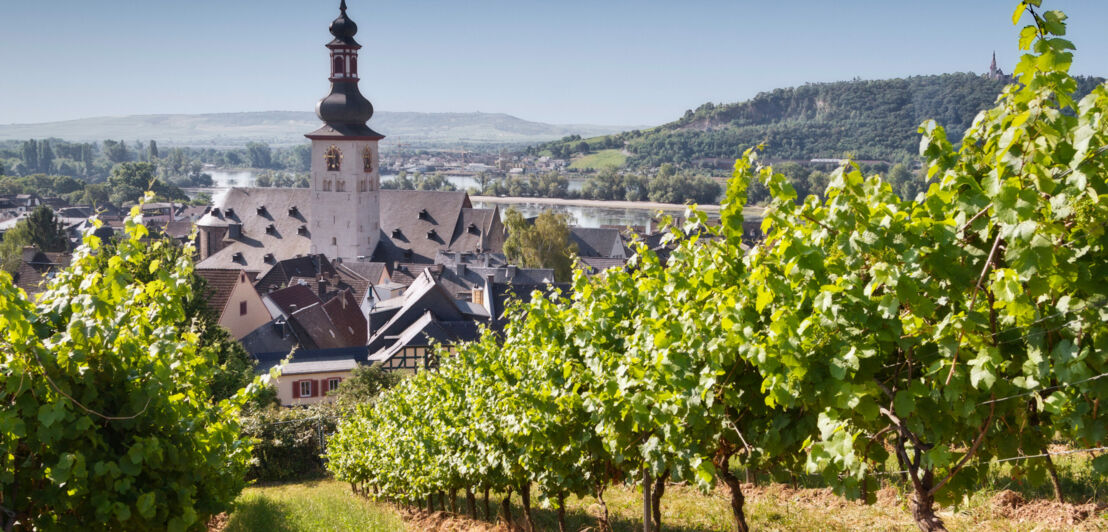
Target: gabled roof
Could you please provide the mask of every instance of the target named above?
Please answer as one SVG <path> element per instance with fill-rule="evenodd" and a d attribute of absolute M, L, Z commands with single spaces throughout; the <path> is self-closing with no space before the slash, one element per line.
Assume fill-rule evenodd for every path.
<path fill-rule="evenodd" d="M 429 273 L 424 272 L 417 278 L 403 295 L 399 297 L 403 302 L 398 309 L 391 305 L 385 309 L 370 311 L 371 325 L 379 323 L 373 316 L 383 313 L 390 316 L 387 322 L 375 328 L 371 327 L 369 343 L 373 351 L 388 343 L 388 337 L 397 335 L 427 312 L 431 312 L 438 321 L 460 321 L 478 319 L 487 319 L 487 312 L 466 306 L 462 308 L 457 300 L 431 277 Z"/>
<path fill-rule="evenodd" d="M 289 319 L 289 324 L 296 330 L 302 346 L 311 349 L 323 349 L 350 346 L 349 342 L 344 341 L 347 337 L 334 326 L 322 304 L 317 303 L 293 312 Z"/>
<path fill-rule="evenodd" d="M 324 304 L 324 308 L 339 334 L 346 338 L 345 345 L 364 345 L 367 341 L 367 321 L 365 316 L 362 312 L 359 303 L 351 290 L 344 290 Z"/>
<path fill-rule="evenodd" d="M 279 261 L 257 280 L 255 286 L 261 293 L 297 284 L 305 284 L 319 295 L 320 279 L 324 279 L 327 284 L 321 298 L 324 302 L 329 300 L 343 290 L 351 290 L 358 302 L 364 297 L 372 282 L 340 262 L 336 264 L 320 253 L 307 256 L 291 258 Z"/>
<path fill-rule="evenodd" d="M 372 285 L 376 285 L 383 279 L 388 279 L 389 277 L 386 264 L 382 262 L 375 262 L 356 261 L 352 262 L 345 262 L 341 264 L 341 268 L 346 268 L 365 279 Z"/>
<path fill-rule="evenodd" d="M 243 273 L 241 269 L 210 269 L 204 270 L 198 269 L 194 271 L 207 282 L 206 299 L 209 308 L 218 315 L 222 314 L 229 298 L 235 286 Z"/>
<path fill-rule="evenodd" d="M 271 301 L 278 309 L 282 313 L 287 316 L 292 314 L 298 310 L 308 307 L 315 304 L 320 304 L 321 300 L 311 288 L 305 285 L 295 285 L 275 291 L 265 295 L 264 299 Z"/>
<path fill-rule="evenodd" d="M 578 257 L 621 257 L 625 256 L 623 240 L 619 230 L 608 228 L 598 228 L 570 227 L 570 240 L 578 246 Z"/>
<path fill-rule="evenodd" d="M 386 342 L 382 347 L 369 356 L 369 363 L 386 361 L 407 346 L 429 346 L 433 342 L 443 345 L 452 345 L 463 342 L 477 341 L 480 337 L 480 325 L 473 321 L 439 321 L 431 312 L 427 311 L 398 335 L 391 343 Z"/>
<path fill-rule="evenodd" d="M 310 251 L 310 233 L 307 216 L 310 198 L 308 189 L 272 188 L 242 188 L 235 187 L 227 190 L 219 205 L 201 218 L 197 223 L 200 227 L 229 227 L 238 226 L 240 233 L 236 238 L 229 234 L 226 240 L 228 245 L 197 264 L 198 269 L 216 269 L 241 268 L 258 273 L 269 270 L 273 263 L 266 260 L 266 255 L 271 255 L 278 260 L 303 255 L 308 255 Z M 290 214 L 291 207 L 296 207 L 295 214 Z"/>
<path fill-rule="evenodd" d="M 379 204 L 382 238 L 374 256 L 375 261 L 391 263 L 402 262 L 431 263 L 438 250 L 449 248 L 463 208 L 472 208 L 467 194 L 463 192 L 392 190 L 380 190 Z"/>

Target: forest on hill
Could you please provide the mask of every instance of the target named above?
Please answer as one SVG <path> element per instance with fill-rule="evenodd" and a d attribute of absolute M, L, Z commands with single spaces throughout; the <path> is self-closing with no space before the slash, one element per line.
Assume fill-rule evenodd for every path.
<path fill-rule="evenodd" d="M 531 152 L 567 158 L 576 154 L 605 149 L 622 149 L 630 154 L 626 164 L 633 168 L 653 168 L 667 162 L 682 168 L 729 166 L 747 148 L 764 143 L 766 157 L 781 160 L 802 160 L 849 157 L 862 160 L 879 160 L 891 163 L 912 161 L 917 158 L 920 139 L 917 129 L 924 120 L 933 119 L 948 130 L 952 141 L 958 141 L 979 111 L 992 106 L 1005 85 L 1014 82 L 1009 78 L 996 79 L 972 73 L 954 73 L 882 80 L 859 80 L 829 83 L 813 83 L 761 93 L 749 100 L 730 104 L 704 104 L 674 121 L 649 130 L 637 130 L 593 138 L 570 137 L 530 148 Z M 1084 96 L 1105 78 L 1078 76 L 1076 96 Z"/>

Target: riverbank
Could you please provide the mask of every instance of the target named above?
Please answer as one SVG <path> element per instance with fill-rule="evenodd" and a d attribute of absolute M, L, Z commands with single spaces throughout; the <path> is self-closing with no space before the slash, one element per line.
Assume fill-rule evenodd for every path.
<path fill-rule="evenodd" d="M 603 209 L 633 209 L 654 212 L 662 211 L 668 214 L 683 213 L 688 205 L 644 201 L 640 202 L 581 199 L 548 198 L 532 197 L 510 197 L 470 195 L 472 202 L 515 205 L 522 204 L 545 205 L 563 207 L 577 207 Z M 761 218 L 764 208 L 756 206 L 749 206 L 744 209 L 744 217 L 751 218 Z M 721 207 L 717 205 L 697 205 L 698 209 L 710 215 L 718 216 Z"/>

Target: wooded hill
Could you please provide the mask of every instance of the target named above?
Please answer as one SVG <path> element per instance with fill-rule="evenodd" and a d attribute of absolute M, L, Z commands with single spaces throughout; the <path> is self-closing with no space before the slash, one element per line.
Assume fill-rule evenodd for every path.
<path fill-rule="evenodd" d="M 587 139 L 570 137 L 531 148 L 532 152 L 565 157 L 588 150 L 623 148 L 632 155 L 626 163 L 633 167 L 655 167 L 667 162 L 683 167 L 730 166 L 743 150 L 760 143 L 765 143 L 765 156 L 774 159 L 803 160 L 851 156 L 856 159 L 900 162 L 917 157 L 920 138 L 916 128 L 925 120 L 933 119 L 946 128 L 953 142 L 958 140 L 979 111 L 992 106 L 1009 79 L 994 79 L 970 72 L 882 80 L 816 83 L 764 92 L 747 101 L 729 104 L 705 104 L 684 114 L 680 119 L 649 130 L 638 130 Z M 1078 96 L 1085 95 L 1105 78 L 1078 77 Z"/>

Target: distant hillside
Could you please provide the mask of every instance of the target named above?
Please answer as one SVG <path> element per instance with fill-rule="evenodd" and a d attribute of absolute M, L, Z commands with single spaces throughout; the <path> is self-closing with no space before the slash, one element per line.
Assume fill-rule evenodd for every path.
<path fill-rule="evenodd" d="M 219 147 L 240 147 L 255 140 L 276 146 L 306 143 L 303 135 L 320 127 L 320 120 L 311 112 L 272 111 L 189 115 L 144 115 L 90 118 L 48 123 L 0 125 L 0 141 L 36 138 L 59 138 L 71 141 L 86 142 L 113 139 L 130 141 L 153 139 L 164 146 Z M 627 126 L 559 125 L 527 121 L 507 114 L 491 113 L 444 113 L 376 112 L 370 122 L 371 127 L 386 135 L 385 147 L 403 143 L 419 147 L 502 144 L 532 144 L 575 134 L 586 136 L 602 135 L 621 131 Z"/>
<path fill-rule="evenodd" d="M 759 94 L 749 101 L 723 105 L 705 104 L 675 121 L 656 128 L 588 139 L 565 139 L 532 148 L 532 152 L 547 152 L 564 157 L 583 151 L 582 142 L 588 143 L 590 151 L 622 147 L 631 154 L 627 164 L 636 167 L 655 167 L 666 162 L 685 167 L 720 165 L 739 156 L 743 150 L 761 143 L 766 145 L 766 157 L 778 159 L 840 158 L 849 154 L 858 159 L 898 161 L 917 155 L 919 142 L 918 127 L 925 119 L 933 119 L 946 128 L 951 139 L 957 141 L 979 111 L 992 106 L 1008 80 L 997 80 L 970 73 L 958 73 L 885 80 L 809 84 Z M 1083 96 L 1105 78 L 1079 78 L 1078 96 Z"/>

